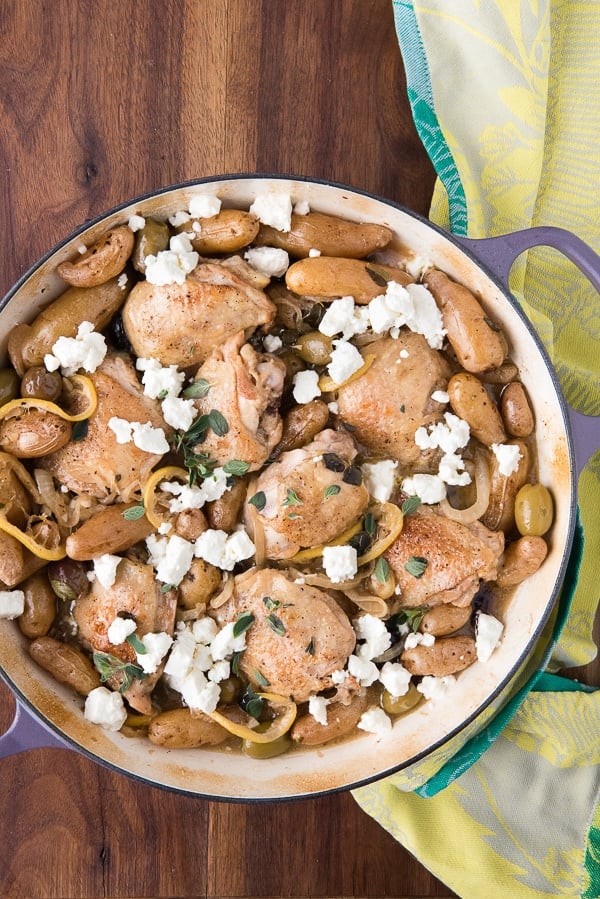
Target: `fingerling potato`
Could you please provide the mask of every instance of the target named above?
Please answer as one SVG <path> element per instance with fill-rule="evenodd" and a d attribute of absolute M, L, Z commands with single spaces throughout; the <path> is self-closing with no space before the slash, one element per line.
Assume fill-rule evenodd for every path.
<path fill-rule="evenodd" d="M 544 539 L 539 536 L 523 536 L 509 545 L 506 549 L 503 559 L 499 567 L 497 578 L 497 585 L 503 588 L 517 585 L 536 572 L 546 557 L 548 548 Z"/>
<path fill-rule="evenodd" d="M 195 748 L 207 745 L 217 745 L 223 742 L 229 735 L 225 729 L 207 715 L 197 712 L 192 715 L 189 708 L 178 708 L 159 713 L 151 720 L 148 730 L 148 736 L 151 742 L 169 749 L 176 749 Z"/>
<path fill-rule="evenodd" d="M 472 435 L 487 447 L 495 443 L 503 443 L 506 437 L 501 415 L 493 399 L 480 380 L 474 375 L 467 372 L 462 372 L 452 376 L 448 384 L 447 391 L 449 395 L 451 407 L 457 416 L 467 421 Z"/>
<path fill-rule="evenodd" d="M 38 664 L 52 675 L 57 681 L 70 687 L 80 694 L 85 696 L 101 684 L 100 676 L 88 657 L 74 646 L 48 636 L 41 636 L 31 642 L 29 646 L 29 654 Z"/>
<path fill-rule="evenodd" d="M 252 243 L 259 229 L 259 219 L 252 213 L 234 209 L 223 209 L 217 215 L 210 217 L 193 219 L 178 227 L 177 231 L 195 235 L 190 239 L 194 250 L 201 254 L 218 254 L 233 253 Z"/>
<path fill-rule="evenodd" d="M 513 381 L 506 386 L 500 397 L 500 405 L 503 422 L 508 433 L 514 437 L 526 437 L 532 435 L 535 425 L 534 416 L 523 384 L 518 381 Z"/>
<path fill-rule="evenodd" d="M 311 746 L 324 744 L 349 733 L 353 730 L 368 706 L 368 695 L 357 694 L 347 706 L 339 702 L 333 702 L 327 706 L 327 723 L 323 726 L 310 714 L 305 714 L 297 718 L 291 729 L 291 737 L 293 742 Z"/>
<path fill-rule="evenodd" d="M 465 635 L 444 637 L 437 639 L 431 647 L 421 644 L 403 651 L 401 658 L 403 665 L 414 675 L 429 675 L 437 677 L 441 677 L 456 673 L 470 666 L 477 659 L 476 645 L 473 637 Z"/>
<path fill-rule="evenodd" d="M 357 304 L 366 304 L 386 291 L 379 278 L 373 278 L 369 273 L 369 263 L 358 259 L 348 259 L 330 256 L 321 256 L 302 259 L 292 264 L 288 269 L 285 277 L 286 285 L 294 294 L 330 298 L 352 296 Z M 411 276 L 401 269 L 377 264 L 370 269 L 403 285 L 414 282 Z"/>
<path fill-rule="evenodd" d="M 133 232 L 126 224 L 110 230 L 96 241 L 82 254 L 76 259 L 59 264 L 57 270 L 60 277 L 70 285 L 75 287 L 86 288 L 98 286 L 119 275 L 123 270 L 133 250 L 135 240 Z"/>
<path fill-rule="evenodd" d="M 290 255 L 301 258 L 307 258 L 311 249 L 320 251 L 321 255 L 359 259 L 387 246 L 392 237 L 392 232 L 386 226 L 368 223 L 358 223 L 342 219 L 336 216 L 315 212 L 311 212 L 305 215 L 292 214 L 290 231 L 280 231 L 267 225 L 261 224 L 253 244 L 259 246 L 272 246 L 286 250 Z"/>

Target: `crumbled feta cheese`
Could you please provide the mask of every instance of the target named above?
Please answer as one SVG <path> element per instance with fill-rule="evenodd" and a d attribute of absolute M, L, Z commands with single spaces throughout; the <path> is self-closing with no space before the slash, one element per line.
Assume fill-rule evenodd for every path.
<path fill-rule="evenodd" d="M 464 447 L 468 443 L 470 436 L 470 429 L 468 423 L 448 411 L 444 415 L 444 422 L 440 421 L 430 425 L 428 429 L 422 425 L 415 431 L 415 442 L 420 449 L 431 449 L 440 448 L 445 453 L 451 454 Z"/>
<path fill-rule="evenodd" d="M 337 686 L 339 686 L 344 683 L 348 676 L 349 672 L 343 669 L 338 669 L 333 671 L 331 675 L 332 683 Z"/>
<path fill-rule="evenodd" d="M 138 663 L 145 673 L 151 674 L 156 672 L 162 660 L 170 648 L 173 642 L 173 638 L 165 632 L 147 633 L 140 639 L 146 651 L 142 653 L 141 651 L 136 651 L 136 657 Z"/>
<path fill-rule="evenodd" d="M 409 495 L 417 495 L 423 504 L 435 504 L 441 502 L 446 496 L 446 487 L 443 481 L 439 475 L 419 474 L 404 479 L 402 483 L 402 490 Z"/>
<path fill-rule="evenodd" d="M 289 231 L 291 227 L 292 204 L 289 195 L 284 195 L 271 193 L 267 193 L 256 197 L 249 210 L 252 214 L 256 215 L 263 224 L 268 225 L 280 231 Z"/>
<path fill-rule="evenodd" d="M 107 346 L 103 335 L 94 331 L 94 325 L 88 321 L 84 321 L 79 324 L 76 337 L 72 338 L 61 336 L 52 347 L 52 353 L 44 355 L 44 364 L 48 371 L 55 371 L 60 367 L 65 376 L 70 376 L 80 369 L 91 373 L 95 372 L 106 356 Z"/>
<path fill-rule="evenodd" d="M 327 404 L 329 411 L 333 414 L 337 415 L 339 412 L 339 406 L 337 402 L 333 401 Z"/>
<path fill-rule="evenodd" d="M 223 570 L 231 571 L 237 562 L 250 558 L 255 553 L 255 547 L 245 530 L 239 530 L 230 535 L 221 530 L 208 529 L 197 538 L 194 552 L 196 556 Z"/>
<path fill-rule="evenodd" d="M 308 200 L 301 200 L 297 201 L 293 208 L 294 213 L 301 215 L 306 215 L 310 213 L 310 208 Z"/>
<path fill-rule="evenodd" d="M 405 287 L 394 281 L 390 281 L 387 285 L 385 293 L 373 299 L 368 306 L 371 327 L 377 334 L 389 331 L 393 337 L 397 337 L 401 327 L 406 326 L 412 331 L 423 335 L 432 348 L 440 350 L 446 332 L 443 328 L 442 318 L 433 296 L 423 285 L 410 284 Z"/>
<path fill-rule="evenodd" d="M 215 683 L 220 683 L 228 678 L 231 672 L 231 666 L 228 660 L 222 660 L 214 663 L 210 668 L 207 675 L 209 680 Z"/>
<path fill-rule="evenodd" d="M 124 444 L 131 440 L 132 430 L 132 423 L 127 420 L 113 416 L 108 420 L 108 427 L 114 432 L 117 443 Z"/>
<path fill-rule="evenodd" d="M 499 464 L 499 473 L 504 476 L 508 477 L 516 471 L 517 471 L 522 455 L 519 449 L 518 445 L 504 444 L 492 444 L 491 448 Z"/>
<path fill-rule="evenodd" d="M 101 686 L 92 690 L 85 699 L 84 715 L 85 719 L 106 729 L 113 732 L 119 731 L 127 719 L 127 713 L 122 696 L 119 692 L 111 691 L 105 687 Z"/>
<path fill-rule="evenodd" d="M 427 633 L 418 633 L 411 632 L 406 635 L 405 640 L 405 649 L 411 649 L 421 645 L 428 647 L 434 646 L 435 638 L 433 634 Z"/>
<path fill-rule="evenodd" d="M 221 467 L 216 469 L 198 485 L 191 486 L 174 481 L 166 481 L 161 483 L 160 488 L 164 492 L 172 494 L 173 498 L 169 503 L 169 510 L 173 513 L 178 513 L 187 509 L 200 509 L 208 502 L 221 498 L 227 491 L 231 489 L 228 483 L 228 476 Z"/>
<path fill-rule="evenodd" d="M 469 473 L 464 470 L 464 461 L 457 453 L 445 453 L 442 457 L 439 463 L 438 470 L 438 475 L 445 483 L 450 485 L 465 486 L 471 482 L 471 477 Z"/>
<path fill-rule="evenodd" d="M 123 290 L 127 287 L 128 279 L 126 272 L 122 272 L 119 276 L 117 280 L 117 284 L 120 289 Z"/>
<path fill-rule="evenodd" d="M 221 200 L 216 196 L 208 194 L 199 194 L 192 197 L 189 204 L 189 212 L 192 217 L 197 218 L 209 218 L 218 214 L 221 209 Z"/>
<path fill-rule="evenodd" d="M 167 424 L 176 429 L 186 431 L 189 429 L 197 416 L 197 410 L 193 399 L 185 399 L 180 397 L 167 395 L 162 401 L 161 406 L 163 418 Z"/>
<path fill-rule="evenodd" d="M 319 376 L 317 372 L 313 370 L 305 370 L 295 373 L 293 380 L 293 396 L 296 402 L 300 404 L 305 404 L 320 396 L 321 392 L 318 384 Z"/>
<path fill-rule="evenodd" d="M 288 253 L 282 249 L 267 246 L 251 248 L 245 252 L 244 257 L 249 264 L 256 270 L 268 277 L 282 277 L 289 267 L 290 262 Z"/>
<path fill-rule="evenodd" d="M 321 696 L 313 695 L 309 697 L 308 712 L 317 722 L 323 726 L 327 726 L 327 707 L 330 701 L 326 698 Z"/>
<path fill-rule="evenodd" d="M 194 669 L 184 677 L 180 686 L 180 692 L 185 702 L 188 707 L 209 714 L 217 708 L 218 703 L 220 696 L 220 688 L 218 684 L 209 681 L 201 671 Z"/>
<path fill-rule="evenodd" d="M 93 559 L 93 568 L 94 574 L 99 583 L 106 589 L 112 587 L 116 580 L 117 567 L 123 558 L 120 556 L 106 553 Z"/>
<path fill-rule="evenodd" d="M 198 265 L 199 255 L 194 250 L 188 237 L 183 234 L 178 234 L 170 238 L 169 249 L 159 251 L 157 255 L 148 255 L 145 259 L 145 276 L 147 281 L 156 286 L 161 286 L 173 283 L 184 284 L 187 275 Z"/>
<path fill-rule="evenodd" d="M 195 640 L 199 643 L 209 645 L 214 639 L 218 631 L 218 627 L 216 621 L 207 615 L 199 619 L 198 619 L 191 624 L 191 630 Z"/>
<path fill-rule="evenodd" d="M 242 651 L 246 645 L 246 634 L 245 632 L 238 636 L 234 636 L 234 623 L 230 622 L 217 632 L 211 643 L 211 653 L 214 661 L 219 661 L 230 657 L 233 653 Z"/>
<path fill-rule="evenodd" d="M 397 361 L 399 362 L 404 359 L 409 358 L 410 355 L 407 349 L 404 348 L 400 350 L 399 354 L 399 358 Z"/>
<path fill-rule="evenodd" d="M 327 367 L 329 375 L 336 384 L 341 384 L 348 380 L 351 376 L 363 366 L 364 361 L 358 349 L 352 344 L 344 340 L 334 340 L 331 356 L 331 360 Z"/>
<path fill-rule="evenodd" d="M 369 686 L 376 682 L 379 676 L 379 670 L 374 662 L 368 659 L 364 659 L 361 657 L 353 654 L 348 657 L 347 665 L 348 673 L 358 680 L 361 686 Z"/>
<path fill-rule="evenodd" d="M 338 546 L 324 547 L 322 556 L 323 566 L 326 574 L 333 583 L 341 583 L 352 578 L 357 572 L 357 550 L 353 547 L 348 545 Z"/>
<path fill-rule="evenodd" d="M 448 675 L 441 677 L 426 675 L 416 687 L 417 690 L 422 693 L 426 699 L 435 700 L 440 700 L 445 698 L 447 694 L 451 691 L 456 684 L 456 677 L 453 675 Z"/>
<path fill-rule="evenodd" d="M 367 732 L 374 733 L 379 737 L 383 737 L 392 731 L 392 721 L 383 709 L 374 707 L 364 712 L 357 724 L 358 728 Z"/>
<path fill-rule="evenodd" d="M 361 467 L 361 471 L 363 475 L 363 481 L 373 499 L 378 502 L 383 503 L 388 502 L 393 491 L 395 483 L 395 475 L 398 465 L 398 461 L 386 460 L 375 463 L 364 463 Z"/>
<path fill-rule="evenodd" d="M 447 391 L 439 390 L 435 390 L 437 391 L 432 392 L 431 397 L 434 401 L 443 404 L 447 404 L 449 401 L 449 395 Z"/>
<path fill-rule="evenodd" d="M 80 255 L 84 255 L 87 251 L 87 247 L 85 244 L 81 244 L 77 246 L 77 251 Z"/>
<path fill-rule="evenodd" d="M 179 227 L 182 225 L 187 223 L 191 219 L 191 215 L 187 211 L 182 210 L 178 211 L 168 219 L 169 223 L 174 227 Z"/>
<path fill-rule="evenodd" d="M 273 353 L 282 348 L 283 344 L 282 340 L 279 336 L 267 334 L 263 339 L 263 346 L 266 352 Z"/>
<path fill-rule="evenodd" d="M 145 218 L 138 214 L 133 214 L 128 221 L 128 226 L 131 231 L 135 233 L 136 232 L 143 229 L 145 225 Z"/>
<path fill-rule="evenodd" d="M 309 259 L 310 258 L 314 258 L 319 257 L 322 255 L 320 250 L 316 248 L 310 248 L 308 252 Z"/>
<path fill-rule="evenodd" d="M 181 623 L 175 637 L 174 643 L 164 668 L 164 672 L 170 684 L 176 688 L 176 683 L 184 677 L 193 666 L 195 652 L 197 643 L 192 630 Z"/>
<path fill-rule="evenodd" d="M 194 544 L 177 535 L 170 537 L 160 537 L 152 533 L 146 540 L 146 544 L 149 554 L 149 561 L 156 570 L 157 579 L 166 584 L 178 585 L 189 569 L 194 556 Z"/>
<path fill-rule="evenodd" d="M 144 394 L 152 398 L 163 398 L 167 396 L 178 396 L 184 383 L 185 375 L 175 364 L 163 367 L 157 359 L 151 358 L 138 357 L 136 361 L 136 370 L 143 372 L 142 381 L 144 388 Z"/>
<path fill-rule="evenodd" d="M 410 330 L 424 336 L 430 347 L 441 350 L 446 332 L 443 326 L 442 315 L 431 292 L 422 284 L 408 284 L 406 288 L 413 303 L 414 314 L 406 323 Z"/>
<path fill-rule="evenodd" d="M 404 696 L 408 691 L 412 675 L 401 663 L 395 662 L 386 662 L 382 667 L 379 673 L 379 680 L 391 696 L 396 697 Z"/>
<path fill-rule="evenodd" d="M 4 590 L 0 591 L 0 618 L 11 620 L 23 614 L 25 606 L 25 593 L 21 590 L 16 589 L 14 590 Z"/>
<path fill-rule="evenodd" d="M 107 632 L 107 638 L 111 644 L 116 645 L 123 643 L 137 628 L 137 624 L 134 619 L 117 616 L 108 627 Z"/>
<path fill-rule="evenodd" d="M 428 257 L 424 257 L 419 255 L 416 255 L 405 261 L 405 268 L 408 274 L 409 274 L 418 281 L 426 271 L 433 267 L 433 262 Z"/>
<path fill-rule="evenodd" d="M 478 661 L 487 662 L 495 649 L 499 644 L 505 626 L 498 619 L 493 616 L 480 611 L 477 615 L 476 622 L 476 649 Z"/>
<path fill-rule="evenodd" d="M 368 308 L 364 306 L 356 306 L 353 297 L 345 296 L 332 301 L 327 308 L 319 325 L 319 331 L 326 336 L 332 337 L 337 334 L 341 334 L 345 341 L 356 335 L 365 333 L 369 323 Z"/>
<path fill-rule="evenodd" d="M 391 644 L 391 636 L 382 619 L 367 613 L 357 618 L 353 623 L 354 629 L 358 639 L 365 642 L 358 647 L 357 653 L 361 659 L 371 660 L 376 658 L 388 649 Z"/>
<path fill-rule="evenodd" d="M 113 416 L 108 420 L 108 426 L 113 432 L 119 445 L 133 440 L 135 446 L 144 451 L 155 454 L 162 454 L 169 451 L 169 446 L 162 428 L 154 428 L 149 421 L 144 424 L 137 422 L 132 422 Z"/>

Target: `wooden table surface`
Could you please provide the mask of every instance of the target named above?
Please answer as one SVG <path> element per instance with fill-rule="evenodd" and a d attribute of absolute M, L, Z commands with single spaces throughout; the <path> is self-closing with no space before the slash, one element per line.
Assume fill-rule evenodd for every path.
<path fill-rule="evenodd" d="M 2 294 L 38 257 L 87 218 L 129 198 L 167 184 L 205 175 L 251 171 L 300 174 L 336 180 L 375 192 L 426 215 L 435 175 L 413 128 L 390 0 L 77 0 L 2 0 L 0 7 L 0 138 L 2 174 L 0 288 Z M 107 770 L 71 750 L 39 749 L 0 762 L 0 897 L 48 897 L 448 897 L 454 895 L 357 806 L 349 794 L 270 805 L 244 805 L 204 801 L 153 788 Z M 10 724 L 14 707 L 9 691 L 0 684 L 0 733 Z"/>

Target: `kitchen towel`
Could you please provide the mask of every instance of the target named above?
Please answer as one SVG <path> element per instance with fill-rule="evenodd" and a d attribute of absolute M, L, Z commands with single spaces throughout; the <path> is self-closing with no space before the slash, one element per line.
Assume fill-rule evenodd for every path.
<path fill-rule="evenodd" d="M 573 0 L 428 0 L 424 2 L 393 2 L 394 16 L 415 124 L 438 175 L 429 218 L 452 232 L 474 238 L 510 232 L 537 225 L 556 225 L 573 231 L 600 253 L 600 43 L 600 2 Z M 541 899 L 547 897 L 600 898 L 600 692 L 557 674 L 562 669 L 585 665 L 596 656 L 592 628 L 600 594 L 600 454 L 598 441 L 579 478 L 579 505 L 584 538 L 578 578 L 577 559 L 572 560 L 571 578 L 551 653 L 533 684 L 513 698 L 501 716 L 418 790 L 410 791 L 399 774 L 354 791 L 356 801 L 458 895 L 467 899 Z M 598 434 L 600 406 L 600 297 L 569 260 L 549 248 L 534 248 L 521 256 L 511 270 L 510 286 L 546 345 L 569 404 Z M 581 552 L 579 530 L 574 553 Z"/>

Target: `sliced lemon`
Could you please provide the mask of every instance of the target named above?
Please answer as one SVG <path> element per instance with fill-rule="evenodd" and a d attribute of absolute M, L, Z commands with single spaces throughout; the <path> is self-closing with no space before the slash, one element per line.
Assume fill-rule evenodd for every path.
<path fill-rule="evenodd" d="M 375 515 L 378 525 L 378 532 L 384 532 L 375 541 L 367 552 L 358 558 L 358 566 L 360 567 L 372 561 L 382 555 L 396 539 L 402 531 L 404 517 L 400 508 L 394 504 L 389 502 L 381 505 Z"/>
<path fill-rule="evenodd" d="M 285 560 L 286 562 L 293 563 L 309 561 L 323 555 L 324 548 L 338 546 L 345 544 L 362 529 L 362 523 L 359 519 L 355 524 L 329 543 L 307 548 L 300 551 L 290 558 Z"/>
<path fill-rule="evenodd" d="M 60 544 L 56 547 L 52 548 L 45 547 L 37 542 L 33 536 L 22 530 L 8 521 L 4 516 L 0 515 L 0 529 L 14 538 L 18 541 L 36 556 L 47 561 L 57 561 L 66 557 L 66 548 L 64 544 Z"/>
<path fill-rule="evenodd" d="M 265 730 L 257 731 L 246 725 L 231 720 L 218 711 L 210 712 L 210 717 L 218 723 L 230 733 L 242 739 L 262 744 L 270 743 L 278 739 L 290 729 L 295 720 L 297 712 L 296 703 L 279 695 L 270 693 L 257 693 L 258 697 L 270 703 L 273 708 L 280 713 L 276 719 L 269 723 Z"/>
<path fill-rule="evenodd" d="M 16 398 L 6 403 L 0 407 L 0 419 L 17 414 L 24 410 L 35 408 L 51 413 L 65 420 L 75 423 L 89 418 L 95 411 L 97 407 L 97 394 L 92 381 L 84 375 L 73 375 L 70 380 L 74 390 L 82 394 L 87 402 L 82 412 L 74 414 L 69 413 L 52 401 L 35 398 Z"/>
<path fill-rule="evenodd" d="M 186 484 L 189 482 L 189 474 L 186 469 L 176 466 L 164 466 L 152 472 L 146 483 L 143 490 L 143 501 L 146 518 L 157 529 L 163 524 L 168 523 L 172 523 L 173 516 L 169 513 L 159 511 L 158 507 L 159 503 L 159 485 L 166 481 L 177 480 Z"/>

